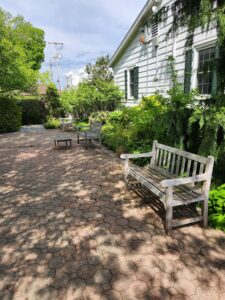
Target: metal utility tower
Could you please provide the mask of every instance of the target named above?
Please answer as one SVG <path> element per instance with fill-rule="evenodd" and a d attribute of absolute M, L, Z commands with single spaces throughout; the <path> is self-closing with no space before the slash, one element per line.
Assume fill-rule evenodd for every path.
<path fill-rule="evenodd" d="M 55 49 L 55 55 L 51 58 L 54 59 L 56 63 L 57 73 L 57 78 L 58 88 L 61 92 L 61 74 L 60 63 L 60 59 L 62 59 L 62 56 L 61 51 L 63 48 L 64 43 L 60 42 L 48 42 L 48 44 L 53 45 L 54 45 Z M 52 70 L 53 64 L 51 60 L 50 63 L 50 67 L 52 73 Z"/>
<path fill-rule="evenodd" d="M 53 82 L 53 62 L 50 58 L 49 62 L 50 72 L 51 79 Z"/>

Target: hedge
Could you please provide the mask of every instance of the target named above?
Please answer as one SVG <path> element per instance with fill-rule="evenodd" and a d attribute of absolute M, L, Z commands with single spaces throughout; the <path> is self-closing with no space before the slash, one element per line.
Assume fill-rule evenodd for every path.
<path fill-rule="evenodd" d="M 21 109 L 18 104 L 17 100 L 16 100 L 12 98 L 1 97 L 0 100 L 0 133 L 12 132 L 19 131 L 21 126 L 22 121 L 21 114 Z"/>
<path fill-rule="evenodd" d="M 46 114 L 47 114 L 44 102 L 43 100 L 31 99 L 22 99 L 24 100 L 19 100 L 19 105 L 21 106 L 22 114 L 22 124 L 24 125 L 37 124 L 41 124 L 45 122 L 46 120 Z"/>

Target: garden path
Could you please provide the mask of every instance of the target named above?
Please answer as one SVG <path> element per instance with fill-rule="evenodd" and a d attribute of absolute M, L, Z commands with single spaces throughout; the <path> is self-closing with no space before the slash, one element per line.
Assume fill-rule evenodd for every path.
<path fill-rule="evenodd" d="M 164 299 L 188 299 L 195 300 L 208 299 L 213 300 L 225 298 L 225 233 L 211 229 L 204 230 L 197 225 L 174 230 L 171 237 L 166 236 L 162 222 L 163 210 L 155 199 L 152 203 L 143 190 L 126 191 L 123 178 L 123 168 L 120 160 L 103 149 L 101 150 L 91 147 L 85 150 L 83 146 L 74 144 L 71 149 L 53 149 L 53 136 L 58 134 L 58 130 L 39 132 L 23 132 L 0 135 L 0 299 L 43 299 L 127 299 Z"/>

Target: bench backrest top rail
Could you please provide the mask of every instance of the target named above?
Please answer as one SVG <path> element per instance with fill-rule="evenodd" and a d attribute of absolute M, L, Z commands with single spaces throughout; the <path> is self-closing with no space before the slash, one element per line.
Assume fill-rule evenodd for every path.
<path fill-rule="evenodd" d="M 206 165 L 209 161 L 209 158 L 205 157 L 195 154 L 182 150 L 178 149 L 162 144 L 161 144 L 156 141 L 155 144 L 156 149 L 159 149 L 167 151 L 171 153 L 173 153 L 186 158 L 192 160 L 199 162 Z"/>

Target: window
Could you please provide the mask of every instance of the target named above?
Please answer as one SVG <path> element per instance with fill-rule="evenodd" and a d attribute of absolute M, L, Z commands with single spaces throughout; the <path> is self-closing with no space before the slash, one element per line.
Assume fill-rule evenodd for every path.
<path fill-rule="evenodd" d="M 138 99 L 139 93 L 139 68 L 137 65 L 136 67 L 125 70 L 125 98 L 128 99 Z"/>
<path fill-rule="evenodd" d="M 129 80 L 130 78 L 129 83 L 130 91 L 129 95 L 132 99 L 134 96 L 134 69 L 131 69 L 129 72 Z"/>
<path fill-rule="evenodd" d="M 201 50 L 199 50 L 198 55 L 198 61 L 197 80 L 197 86 L 200 93 L 201 94 L 211 94 L 212 90 L 213 70 L 214 66 L 215 54 L 215 49 L 216 48 L 212 47 L 207 49 Z"/>

